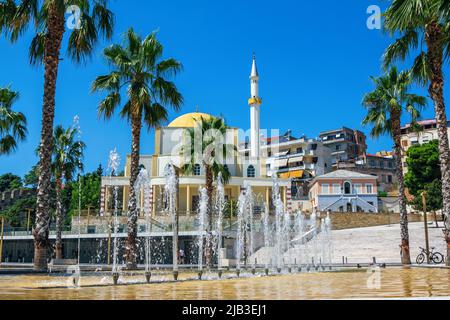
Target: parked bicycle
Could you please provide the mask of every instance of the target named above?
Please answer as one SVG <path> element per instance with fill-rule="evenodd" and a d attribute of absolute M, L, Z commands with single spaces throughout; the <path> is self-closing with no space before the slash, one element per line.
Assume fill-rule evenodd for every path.
<path fill-rule="evenodd" d="M 433 251 L 435 250 L 434 246 L 429 253 L 429 261 L 435 264 L 440 264 L 444 262 L 444 258 L 443 254 Z M 419 248 L 421 249 L 421 253 L 418 256 L 416 260 L 417 264 L 421 265 L 422 264 L 426 261 L 427 261 L 427 250 L 423 248 Z"/>

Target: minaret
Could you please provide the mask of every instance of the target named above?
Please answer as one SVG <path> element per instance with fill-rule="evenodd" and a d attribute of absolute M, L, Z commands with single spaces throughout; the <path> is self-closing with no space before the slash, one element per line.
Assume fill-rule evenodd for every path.
<path fill-rule="evenodd" d="M 250 77 L 251 85 L 251 97 L 248 102 L 251 112 L 250 118 L 251 128 L 251 135 L 250 139 L 251 145 L 251 158 L 259 158 L 260 154 L 260 107 L 262 103 L 262 100 L 259 96 L 259 76 L 257 68 L 256 60 L 256 56 L 253 54 L 253 60 L 252 69 Z"/>

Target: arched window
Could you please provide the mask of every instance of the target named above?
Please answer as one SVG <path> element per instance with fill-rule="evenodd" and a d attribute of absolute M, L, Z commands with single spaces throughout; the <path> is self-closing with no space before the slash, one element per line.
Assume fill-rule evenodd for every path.
<path fill-rule="evenodd" d="M 255 178 L 256 176 L 256 171 L 254 166 L 252 165 L 250 165 L 247 169 L 247 177 L 250 178 Z"/>
<path fill-rule="evenodd" d="M 351 183 L 349 182 L 345 182 L 344 185 L 344 192 L 347 196 L 348 195 L 352 193 Z"/>
<path fill-rule="evenodd" d="M 194 167 L 194 171 L 193 169 L 194 176 L 200 176 L 201 174 L 201 166 L 199 164 L 195 164 Z"/>

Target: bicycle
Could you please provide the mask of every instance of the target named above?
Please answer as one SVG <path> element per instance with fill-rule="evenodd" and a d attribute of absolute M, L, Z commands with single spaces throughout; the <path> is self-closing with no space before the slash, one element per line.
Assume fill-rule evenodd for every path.
<path fill-rule="evenodd" d="M 435 250 L 434 246 L 429 253 L 429 259 L 432 263 L 436 264 L 440 264 L 444 262 L 444 257 L 441 253 L 433 251 Z M 427 250 L 421 247 L 420 246 L 421 251 L 416 260 L 417 264 L 420 265 L 424 263 L 427 259 Z"/>

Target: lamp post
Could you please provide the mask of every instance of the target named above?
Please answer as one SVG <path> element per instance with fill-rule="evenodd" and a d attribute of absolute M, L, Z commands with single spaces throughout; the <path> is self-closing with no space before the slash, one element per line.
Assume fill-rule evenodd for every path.
<path fill-rule="evenodd" d="M 27 230 L 26 228 L 27 234 L 29 234 L 31 230 L 30 229 L 31 222 L 30 224 L 31 216 L 31 212 L 35 211 L 33 210 L 35 209 L 27 209 L 28 214 L 27 217 Z"/>
<path fill-rule="evenodd" d="M 4 229 L 5 219 L 3 216 L 1 219 L 1 227 L 0 244 L 0 267 L 1 267 L 3 259 L 3 247 Z"/>
<path fill-rule="evenodd" d="M 90 221 L 90 212 L 91 208 L 95 208 L 93 206 L 89 205 L 87 207 L 87 224 L 89 227 Z"/>
<path fill-rule="evenodd" d="M 426 198 L 426 194 L 425 190 L 422 194 L 422 198 L 424 217 L 425 232 L 425 236 L 426 252 L 427 264 L 430 264 L 430 252 L 428 227 L 427 210 Z"/>

